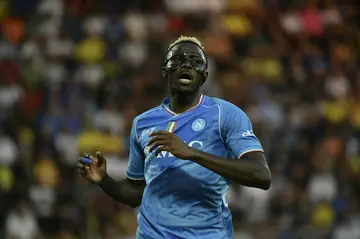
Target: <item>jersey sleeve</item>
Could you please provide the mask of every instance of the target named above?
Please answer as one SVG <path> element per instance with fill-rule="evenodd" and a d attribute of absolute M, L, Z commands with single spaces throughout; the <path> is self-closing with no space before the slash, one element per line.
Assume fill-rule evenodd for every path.
<path fill-rule="evenodd" d="M 131 130 L 130 141 L 130 149 L 128 165 L 126 172 L 126 176 L 130 179 L 135 180 L 144 180 L 144 154 L 139 144 L 136 132 L 136 119 L 135 119 Z"/>
<path fill-rule="evenodd" d="M 234 105 L 230 104 L 220 108 L 220 129 L 223 140 L 229 150 L 238 158 L 239 158 L 246 153 L 253 151 L 259 151 L 263 152 L 263 148 L 260 142 L 254 133 L 251 122 L 248 116 L 239 108 Z"/>

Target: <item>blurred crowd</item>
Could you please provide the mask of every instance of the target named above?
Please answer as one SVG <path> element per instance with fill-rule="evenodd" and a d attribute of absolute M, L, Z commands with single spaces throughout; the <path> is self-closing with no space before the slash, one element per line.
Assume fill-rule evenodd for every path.
<path fill-rule="evenodd" d="M 247 112 L 264 147 L 272 171 L 273 183 L 269 192 L 233 185 L 229 193 L 235 229 L 234 239 L 359 239 L 360 233 L 360 10 L 356 1 L 338 0 L 133 0 L 1 0 L 0 5 L 0 184 L 1 238 L 10 239 L 120 239 L 133 239 L 137 225 L 136 211 L 114 201 L 79 176 L 76 168 L 77 158 L 84 152 L 102 151 L 108 160 L 109 174 L 117 179 L 123 178 L 127 163 L 129 130 L 134 116 L 158 104 L 166 95 L 166 85 L 161 75 L 161 65 L 168 45 L 181 35 L 195 36 L 201 40 L 210 58 L 209 78 L 202 91 L 208 95 L 223 98 L 237 105 Z"/>

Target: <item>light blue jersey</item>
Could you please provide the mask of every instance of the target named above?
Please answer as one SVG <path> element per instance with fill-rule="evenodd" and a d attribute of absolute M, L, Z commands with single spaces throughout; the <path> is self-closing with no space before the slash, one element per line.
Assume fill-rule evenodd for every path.
<path fill-rule="evenodd" d="M 146 186 L 144 191 L 142 203 L 139 210 L 138 219 L 139 226 L 137 232 L 137 239 L 158 239 L 162 238 L 169 239 L 231 239 L 233 233 L 231 214 L 227 203 L 226 194 L 230 182 L 225 178 L 191 161 L 179 159 L 167 152 L 162 152 L 157 156 L 149 153 L 149 147 L 145 146 L 150 139 L 148 135 L 153 132 L 161 130 L 166 130 L 173 132 L 190 146 L 211 154 L 227 158 L 233 158 L 237 161 L 244 154 L 251 151 L 263 151 L 261 144 L 254 134 L 251 123 L 248 117 L 241 109 L 226 101 L 201 95 L 200 102 L 193 108 L 181 114 L 176 114 L 168 108 L 169 100 L 165 99 L 162 105 L 154 108 L 136 117 L 134 121 L 131 136 L 129 165 L 126 173 L 128 178 L 135 180 L 146 180 Z"/>

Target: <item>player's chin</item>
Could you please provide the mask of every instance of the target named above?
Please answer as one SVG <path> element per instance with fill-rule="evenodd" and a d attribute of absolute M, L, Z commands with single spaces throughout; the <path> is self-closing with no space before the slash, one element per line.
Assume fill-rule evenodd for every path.
<path fill-rule="evenodd" d="M 172 88 L 173 91 L 181 93 L 194 93 L 198 91 L 199 90 L 199 86 L 195 84 L 185 84 L 177 83 L 173 85 Z"/>

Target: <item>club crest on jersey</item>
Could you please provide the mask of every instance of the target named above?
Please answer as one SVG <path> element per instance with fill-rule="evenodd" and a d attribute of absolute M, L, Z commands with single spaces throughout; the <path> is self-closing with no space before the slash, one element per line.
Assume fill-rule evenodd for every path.
<path fill-rule="evenodd" d="M 196 119 L 192 124 L 191 127 L 194 132 L 198 132 L 203 130 L 205 128 L 206 124 L 206 123 L 205 119 L 201 118 Z"/>

